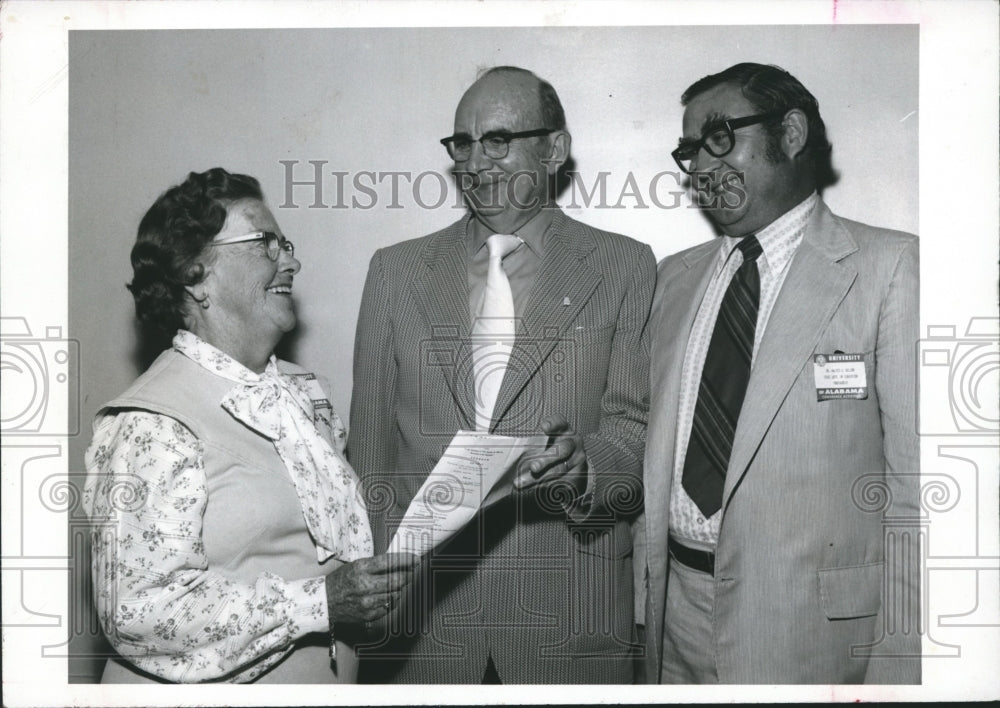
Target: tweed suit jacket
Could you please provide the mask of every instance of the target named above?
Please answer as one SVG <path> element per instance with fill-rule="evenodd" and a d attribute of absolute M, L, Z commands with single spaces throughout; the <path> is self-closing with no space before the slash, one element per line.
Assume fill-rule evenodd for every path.
<path fill-rule="evenodd" d="M 713 647 L 719 679 L 722 683 L 919 683 L 918 587 L 917 516 L 919 448 L 915 428 L 915 356 L 918 333 L 918 245 L 916 237 L 838 218 L 820 201 L 812 215 L 769 320 L 752 369 L 724 485 L 721 527 L 716 550 Z M 651 433 L 645 457 L 645 514 L 636 534 L 645 569 L 647 660 L 647 680 L 658 681 L 668 572 L 668 520 L 681 372 L 691 326 L 716 263 L 718 242 L 714 240 L 669 257 L 660 264 L 651 320 Z M 866 400 L 817 400 L 813 355 L 838 352 L 863 354 L 869 391 Z"/>
<path fill-rule="evenodd" d="M 495 410 L 491 432 L 508 435 L 535 434 L 544 415 L 561 413 L 584 438 L 594 499 L 585 518 L 570 520 L 556 494 L 516 493 L 482 513 L 455 539 L 426 559 L 407 599 L 374 647 L 360 649 L 365 681 L 479 683 L 490 655 L 504 683 L 618 683 L 632 680 L 628 654 L 634 635 L 631 555 L 632 543 L 626 518 L 641 506 L 641 467 L 648 403 L 648 344 L 644 333 L 654 286 L 655 262 L 647 245 L 579 223 L 560 212 L 554 215 L 544 257 L 529 297 Z M 379 250 L 372 259 L 363 295 L 356 340 L 349 458 L 365 484 L 377 552 L 385 550 L 404 511 L 458 429 L 474 429 L 466 249 L 468 216 L 437 233 Z"/>

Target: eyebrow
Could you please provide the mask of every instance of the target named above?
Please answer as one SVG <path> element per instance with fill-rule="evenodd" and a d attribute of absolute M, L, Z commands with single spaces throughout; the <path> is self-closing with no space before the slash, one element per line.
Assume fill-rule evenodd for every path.
<path fill-rule="evenodd" d="M 731 119 L 731 116 L 716 111 L 707 115 L 703 121 L 700 134 L 697 138 L 692 138 L 682 137 L 678 139 L 678 147 L 682 147 L 700 142 L 705 136 L 709 129 Z"/>
<path fill-rule="evenodd" d="M 707 132 L 708 128 L 712 127 L 732 118 L 729 115 L 717 112 L 711 112 L 704 120 L 702 124 L 702 136 Z"/>

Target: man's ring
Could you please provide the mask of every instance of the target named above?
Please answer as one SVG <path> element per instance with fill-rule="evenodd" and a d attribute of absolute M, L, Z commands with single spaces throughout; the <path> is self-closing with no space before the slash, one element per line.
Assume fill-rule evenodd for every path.
<path fill-rule="evenodd" d="M 387 612 L 391 607 L 391 600 L 386 600 L 383 605 L 384 608 Z"/>

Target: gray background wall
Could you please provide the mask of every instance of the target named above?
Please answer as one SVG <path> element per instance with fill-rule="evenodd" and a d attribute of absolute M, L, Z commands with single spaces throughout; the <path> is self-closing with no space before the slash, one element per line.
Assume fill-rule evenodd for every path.
<path fill-rule="evenodd" d="M 294 187 L 287 201 L 287 160 L 295 161 L 294 179 L 313 179 L 311 160 L 325 161 L 321 199 L 329 207 L 339 201 L 333 171 L 345 172 L 343 202 L 372 200 L 351 181 L 362 172 L 447 173 L 450 163 L 437 138 L 451 134 L 456 102 L 480 69 L 503 63 L 527 67 L 553 83 L 566 109 L 580 181 L 590 191 L 605 172 L 606 200 L 585 206 L 581 192 L 563 194 L 569 215 L 651 244 L 658 259 L 713 236 L 705 218 L 682 201 L 674 208 L 659 208 L 649 197 L 650 182 L 663 170 L 677 172 L 670 154 L 681 131 L 680 94 L 692 81 L 742 60 L 775 63 L 794 73 L 818 97 L 842 178 L 824 194 L 834 211 L 853 219 L 918 232 L 918 26 L 825 26 L 120 31 L 71 31 L 69 49 L 69 335 L 80 342 L 81 435 L 70 439 L 70 469 L 81 469 L 93 413 L 140 373 L 131 297 L 123 285 L 132 277 L 128 256 L 140 217 L 160 193 L 190 172 L 217 166 L 257 176 L 285 234 L 295 242 L 304 268 L 294 283 L 300 326 L 285 352 L 332 381 L 335 407 L 345 415 L 349 409 L 354 326 L 368 262 L 376 248 L 441 228 L 461 215 L 453 190 L 440 208 L 424 208 L 437 200 L 441 181 L 425 176 L 419 199 L 403 177 L 394 201 L 389 176 L 377 186 L 373 208 L 313 208 L 314 188 Z M 663 207 L 671 206 L 682 189 L 670 175 L 659 178 L 656 194 Z M 71 678 L 89 680 L 98 661 L 70 660 Z M 97 644 L 86 635 L 73 641 L 79 652 Z M 629 194 L 632 176 L 646 208 Z"/>

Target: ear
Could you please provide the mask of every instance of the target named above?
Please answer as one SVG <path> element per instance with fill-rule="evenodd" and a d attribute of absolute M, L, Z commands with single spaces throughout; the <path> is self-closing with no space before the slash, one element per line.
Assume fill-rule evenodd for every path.
<path fill-rule="evenodd" d="M 784 131 L 781 143 L 783 152 L 792 160 L 804 151 L 808 140 L 808 119 L 802 110 L 798 109 L 789 110 L 783 119 L 782 124 Z"/>
<path fill-rule="evenodd" d="M 200 282 L 199 284 L 191 286 L 185 286 L 185 290 L 188 295 L 197 305 L 202 306 L 208 301 L 208 292 Z"/>
<path fill-rule="evenodd" d="M 209 295 L 206 280 L 211 268 L 202 263 L 194 263 L 188 270 L 185 278 L 190 284 L 184 286 L 185 291 L 198 306 L 203 306 L 207 303 Z"/>
<path fill-rule="evenodd" d="M 554 172 L 566 162 L 570 153 L 571 141 L 571 137 L 569 133 L 565 131 L 557 131 L 550 136 L 550 147 L 549 154 L 544 160 L 550 172 Z"/>

